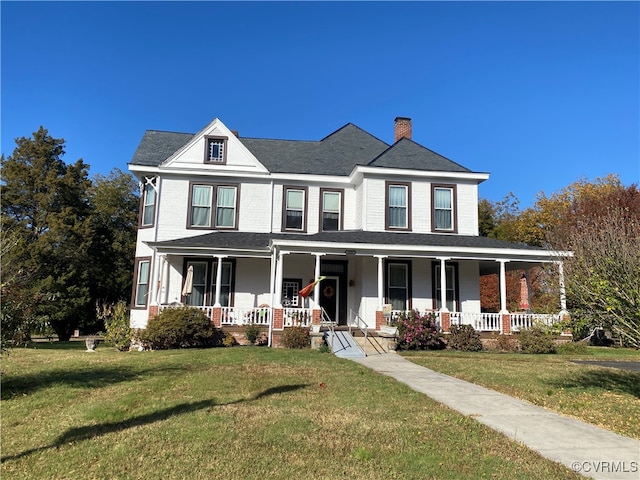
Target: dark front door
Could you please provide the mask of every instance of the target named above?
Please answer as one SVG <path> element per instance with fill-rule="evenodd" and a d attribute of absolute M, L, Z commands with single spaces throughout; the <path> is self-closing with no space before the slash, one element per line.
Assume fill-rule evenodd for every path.
<path fill-rule="evenodd" d="M 339 320 L 338 306 L 339 306 L 339 277 L 328 277 L 320 282 L 320 305 L 326 312 L 330 320 L 334 322 Z"/>

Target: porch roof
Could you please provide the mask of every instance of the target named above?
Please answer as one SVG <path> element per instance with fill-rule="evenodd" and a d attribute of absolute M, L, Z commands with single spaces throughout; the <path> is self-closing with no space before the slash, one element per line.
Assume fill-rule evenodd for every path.
<path fill-rule="evenodd" d="M 489 259 L 493 264 L 497 260 L 509 260 L 508 269 L 527 268 L 532 263 L 540 263 L 556 261 L 571 254 L 568 252 L 557 252 L 519 243 L 513 243 L 485 237 L 453 234 L 426 234 L 353 230 L 344 231 L 321 232 L 312 234 L 270 233 L 217 231 L 196 236 L 158 242 L 148 242 L 149 246 L 153 247 L 164 253 L 199 254 L 209 254 L 220 253 L 253 256 L 267 256 L 275 249 L 297 253 L 308 252 L 347 255 L 419 257 L 462 259 L 473 259 L 485 262 Z"/>

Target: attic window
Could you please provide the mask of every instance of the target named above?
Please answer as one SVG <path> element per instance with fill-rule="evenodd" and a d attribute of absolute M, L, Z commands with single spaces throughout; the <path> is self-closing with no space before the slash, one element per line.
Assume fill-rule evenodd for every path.
<path fill-rule="evenodd" d="M 206 137 L 206 142 L 205 163 L 226 164 L 226 147 L 227 137 Z"/>

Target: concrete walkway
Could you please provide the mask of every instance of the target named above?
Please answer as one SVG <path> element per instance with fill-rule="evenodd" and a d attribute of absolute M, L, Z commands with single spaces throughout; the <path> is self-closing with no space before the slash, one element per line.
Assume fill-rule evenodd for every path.
<path fill-rule="evenodd" d="M 465 415 L 471 416 L 486 425 L 525 445 L 549 459 L 565 465 L 569 468 L 591 478 L 607 480 L 612 479 L 640 480 L 640 441 L 619 435 L 609 431 L 535 406 L 531 404 L 477 385 L 448 376 L 417 365 L 396 354 L 385 354 L 351 359 L 356 362 L 395 379 L 447 406 Z"/>

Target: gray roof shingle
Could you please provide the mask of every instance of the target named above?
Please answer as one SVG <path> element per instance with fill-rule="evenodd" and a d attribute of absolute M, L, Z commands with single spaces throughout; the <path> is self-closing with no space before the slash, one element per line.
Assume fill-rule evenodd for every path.
<path fill-rule="evenodd" d="M 169 157 L 180 148 L 193 138 L 193 134 L 180 133 L 151 130 L 147 130 L 143 136 L 130 163 L 135 165 L 148 166 L 157 166 Z"/>
<path fill-rule="evenodd" d="M 470 172 L 470 170 L 428 149 L 407 138 L 403 138 L 395 144 L 370 162 L 368 166 L 375 166 L 391 168 L 438 171 L 457 172 Z"/>
<path fill-rule="evenodd" d="M 271 239 L 290 240 L 301 242 L 331 242 L 337 245 L 346 244 L 381 245 L 414 246 L 437 247 L 496 249 L 515 249 L 544 251 L 544 249 L 519 243 L 513 243 L 486 237 L 465 235 L 427 234 L 387 232 L 376 232 L 357 230 L 350 231 L 335 231 L 310 234 L 236 232 L 218 231 L 193 237 L 189 237 L 155 243 L 155 245 L 166 247 L 227 248 L 267 250 Z"/>
<path fill-rule="evenodd" d="M 330 175 L 348 175 L 356 165 L 364 165 L 428 171 L 469 172 L 466 168 L 408 139 L 403 139 L 391 146 L 353 124 L 349 123 L 319 141 L 306 141 L 248 138 L 238 138 L 264 166 L 271 173 L 282 173 Z M 147 130 L 143 136 L 130 164 L 144 166 L 158 166 L 180 148 L 193 138 L 194 134 Z"/>

